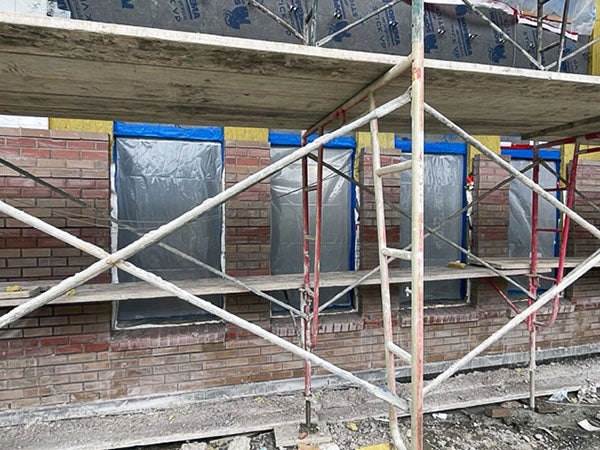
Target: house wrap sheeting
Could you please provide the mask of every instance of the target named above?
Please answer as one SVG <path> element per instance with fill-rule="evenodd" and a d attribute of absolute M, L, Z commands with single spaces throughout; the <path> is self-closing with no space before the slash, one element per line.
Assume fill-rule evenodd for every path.
<path fill-rule="evenodd" d="M 595 0 L 578 0 L 570 3 L 567 17 L 568 21 L 568 28 L 569 32 L 583 35 L 591 35 L 593 30 L 595 15 Z M 516 15 L 522 23 L 531 23 L 531 18 L 536 17 L 537 7 L 537 0 L 471 0 L 472 4 L 478 7 L 493 8 L 502 10 L 507 13 Z M 565 0 L 549 0 L 544 6 L 544 13 L 550 23 L 562 21 Z M 426 0 L 426 3 L 436 4 L 459 5 L 464 5 L 463 0 Z M 560 24 L 555 23 L 553 28 L 557 31 L 560 29 Z"/>
<path fill-rule="evenodd" d="M 96 21 L 284 42 L 299 43 L 298 39 L 289 31 L 244 0 L 58 0 L 58 7 L 69 11 L 73 19 Z M 438 59 L 524 68 L 533 68 L 530 61 L 459 0 L 443 0 L 426 4 L 425 27 L 426 57 Z M 337 36 L 325 44 L 328 47 L 373 52 L 409 55 L 411 46 L 411 5 L 401 2 L 354 28 Z M 494 5 L 484 10 L 491 19 L 524 48 L 536 55 L 536 28 L 520 22 L 532 19 L 516 12 L 526 12 L 533 0 L 479 1 L 474 3 Z M 316 41 L 362 18 L 367 14 L 385 5 L 390 0 L 320 0 L 319 5 Z M 263 0 L 262 4 L 299 31 L 303 31 L 304 17 L 303 0 Z M 570 20 L 573 26 L 570 30 L 588 33 L 595 13 L 594 0 L 572 2 Z M 587 73 L 589 53 L 583 52 L 563 63 L 562 72 Z M 588 37 L 578 36 L 577 40 L 568 40 L 565 49 L 567 55 L 588 42 Z M 545 12 L 562 11 L 562 1 L 553 0 L 546 4 Z M 558 49 L 554 48 L 544 53 L 544 64 L 556 61 Z M 559 38 L 552 33 L 545 33 L 543 47 L 555 41 Z"/>

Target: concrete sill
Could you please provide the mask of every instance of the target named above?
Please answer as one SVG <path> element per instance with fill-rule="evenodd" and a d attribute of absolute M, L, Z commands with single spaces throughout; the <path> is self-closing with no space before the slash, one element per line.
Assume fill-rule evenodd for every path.
<path fill-rule="evenodd" d="M 168 347 L 199 344 L 220 343 L 225 341 L 225 336 L 226 328 L 224 323 L 219 322 L 217 323 L 209 323 L 172 327 L 160 327 L 140 329 L 118 330 L 112 332 L 110 345 L 112 351 L 135 350 L 160 347 Z"/>
<path fill-rule="evenodd" d="M 355 331 L 362 331 L 364 328 L 364 320 L 357 312 L 342 312 L 340 313 L 321 315 L 319 318 L 319 333 L 324 334 L 339 333 Z M 275 334 L 282 337 L 295 336 L 296 331 L 290 318 L 273 318 L 271 321 L 271 331 Z M 297 326 L 301 327 L 301 319 L 296 319 Z"/>
<path fill-rule="evenodd" d="M 435 325 L 455 323 L 475 322 L 479 319 L 479 315 L 475 307 L 464 305 L 458 305 L 460 306 L 438 307 L 433 307 L 425 308 L 424 313 L 424 325 Z M 409 327 L 411 324 L 411 320 L 410 309 L 402 309 L 399 313 L 401 327 Z"/>

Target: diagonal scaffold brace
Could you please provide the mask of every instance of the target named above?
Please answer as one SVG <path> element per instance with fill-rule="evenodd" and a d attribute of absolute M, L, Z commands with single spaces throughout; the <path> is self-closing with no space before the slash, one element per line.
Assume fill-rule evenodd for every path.
<path fill-rule="evenodd" d="M 0 327 L 4 327 L 100 274 L 114 265 L 125 271 L 202 309 L 242 328 L 309 361 L 318 366 L 366 390 L 372 394 L 402 410 L 407 410 L 408 406 L 406 401 L 368 382 L 277 336 L 206 301 L 151 273 L 137 267 L 125 260 L 143 249 L 155 244 L 168 235 L 190 221 L 195 219 L 303 157 L 328 142 L 368 123 L 375 118 L 380 118 L 409 103 L 410 95 L 405 93 L 353 122 L 323 136 L 300 148 L 273 164 L 251 175 L 244 180 L 211 198 L 174 220 L 144 235 L 128 246 L 111 254 L 66 232 L 56 228 L 1 201 L 0 211 L 43 231 L 79 249 L 100 259 L 86 269 L 71 277 L 64 280 L 54 287 L 12 310 L 0 317 Z"/>
<path fill-rule="evenodd" d="M 505 325 L 495 332 L 466 355 L 451 366 L 427 385 L 424 390 L 425 395 L 429 393 L 467 364 L 475 357 L 484 351 L 521 323 L 535 317 L 535 313 L 595 266 L 600 262 L 600 250 L 597 250 L 589 257 L 555 285 L 544 293 L 534 302 L 530 306 L 519 313 Z M 596 238 L 600 240 L 600 230 L 543 188 L 520 172 L 483 144 L 430 105 L 425 104 L 425 111 L 439 121 L 509 173 L 526 186 L 576 223 Z"/>

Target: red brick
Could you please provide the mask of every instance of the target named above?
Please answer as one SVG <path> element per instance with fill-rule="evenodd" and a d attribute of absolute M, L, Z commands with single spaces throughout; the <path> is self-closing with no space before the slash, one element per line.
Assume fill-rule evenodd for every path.
<path fill-rule="evenodd" d="M 45 149 L 26 148 L 22 148 L 21 151 L 21 155 L 25 157 L 44 158 L 49 158 L 50 156 L 50 151 Z"/>
<path fill-rule="evenodd" d="M 7 137 L 5 143 L 6 147 L 26 147 L 28 148 L 37 147 L 37 139 L 33 138 L 21 137 Z"/>
<path fill-rule="evenodd" d="M 61 139 L 47 139 L 41 138 L 39 139 L 38 140 L 38 147 L 43 148 L 65 148 L 66 144 L 65 140 Z"/>
<path fill-rule="evenodd" d="M 22 196 L 22 190 L 18 188 L 3 188 L 2 190 L 2 194 L 4 198 L 21 198 Z"/>
<path fill-rule="evenodd" d="M 108 198 L 109 194 L 108 190 L 106 189 L 84 189 L 81 193 L 81 197 L 85 199 L 86 198 Z"/>
<path fill-rule="evenodd" d="M 93 150 L 96 148 L 96 142 L 92 141 L 78 140 L 74 140 L 72 141 L 68 141 L 66 144 L 67 148 L 72 149 Z"/>
<path fill-rule="evenodd" d="M 67 345 L 65 346 L 60 346 L 56 347 L 55 352 L 57 354 L 66 354 L 79 353 L 83 352 L 83 345 Z"/>
<path fill-rule="evenodd" d="M 85 344 L 85 351 L 88 352 L 101 352 L 108 351 L 109 346 L 108 343 L 104 342 L 98 342 L 94 343 L 89 343 Z"/>
<path fill-rule="evenodd" d="M 5 245 L 10 248 L 32 248 L 37 246 L 37 239 L 35 238 L 12 238 L 7 241 Z"/>
<path fill-rule="evenodd" d="M 69 337 L 65 336 L 55 336 L 51 337 L 45 337 L 41 339 L 41 345 L 44 346 L 64 346 L 68 344 L 69 342 Z"/>
<path fill-rule="evenodd" d="M 77 150 L 51 150 L 51 157 L 54 159 L 67 159 L 71 160 L 76 159 L 74 160 L 80 159 L 80 152 Z"/>

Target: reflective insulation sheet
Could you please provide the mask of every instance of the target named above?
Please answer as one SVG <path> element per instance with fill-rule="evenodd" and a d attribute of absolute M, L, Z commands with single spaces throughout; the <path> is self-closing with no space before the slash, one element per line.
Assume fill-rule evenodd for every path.
<path fill-rule="evenodd" d="M 280 274 L 303 273 L 303 251 L 302 162 L 297 161 L 271 177 L 270 191 L 271 195 L 271 274 Z M 353 188 L 351 184 L 325 167 L 323 173 L 323 209 L 321 259 L 321 272 L 352 270 L 354 263 Z M 352 175 L 354 149 L 324 149 L 324 161 L 351 177 Z M 271 293 L 277 298 L 296 306 L 299 305 L 299 291 L 288 290 Z M 310 191 L 309 198 L 310 235 L 315 235 L 316 191 Z M 287 147 L 271 147 L 271 164 L 296 149 Z M 320 290 L 321 304 L 333 297 L 343 288 L 326 288 Z M 309 184 L 316 183 L 317 163 L 309 159 Z M 352 307 L 352 296 L 348 294 L 335 303 L 333 307 Z M 273 304 L 273 312 L 278 312 L 282 309 Z M 311 242 L 311 256 L 314 256 L 314 242 Z"/>
<path fill-rule="evenodd" d="M 532 190 L 517 180 L 511 180 L 509 191 L 509 229 L 508 233 L 509 243 L 509 257 L 524 257 L 529 258 L 531 254 Z M 557 209 L 539 196 L 538 213 L 538 228 L 557 228 Z M 537 253 L 539 258 L 553 258 L 556 254 L 556 232 L 538 232 L 538 249 Z M 556 188 L 557 178 L 544 167 L 540 166 L 539 184 L 544 188 Z M 531 164 L 531 160 L 519 159 L 511 159 L 511 165 L 520 171 Z M 526 287 L 528 283 L 527 277 L 517 277 L 520 284 Z M 548 288 L 552 283 L 546 280 L 540 280 L 541 288 Z M 532 178 L 533 169 L 529 169 L 525 174 L 528 178 Z"/>
<path fill-rule="evenodd" d="M 434 228 L 450 216 L 463 207 L 464 161 L 464 155 L 442 154 L 426 154 L 424 172 L 424 203 L 425 225 Z M 450 261 L 461 260 L 461 252 L 434 236 L 428 236 L 425 240 L 425 272 L 430 267 L 446 266 Z M 439 302 L 460 300 L 464 298 L 461 280 L 448 280 L 445 281 L 426 282 L 424 288 L 425 300 Z M 461 215 L 442 227 L 438 232 L 453 242 L 462 246 L 464 217 Z M 400 204 L 401 209 L 410 214 L 411 208 L 411 188 L 412 176 L 411 171 L 403 171 L 401 175 Z M 400 223 L 400 236 L 401 248 L 409 245 L 411 241 L 411 221 L 403 216 Z M 410 302 L 410 297 L 406 295 L 406 287 L 410 286 L 406 284 L 401 286 L 400 295 L 401 302 Z M 410 261 L 401 261 L 401 267 L 410 268 Z M 410 154 L 404 154 L 403 158 L 410 159 Z"/>
<path fill-rule="evenodd" d="M 115 143 L 116 161 L 116 183 L 118 218 L 141 233 L 145 233 L 181 215 L 221 191 L 223 170 L 221 143 L 131 138 L 117 138 Z M 222 209 L 217 207 L 165 238 L 163 242 L 216 268 L 221 268 Z M 167 298 L 152 300 L 136 300 L 119 302 L 117 318 L 118 325 L 127 326 L 145 323 L 157 323 L 185 321 L 199 317 L 204 317 L 208 314 L 180 299 Z M 135 254 L 129 261 L 168 280 L 177 280 L 213 277 L 211 273 L 155 245 Z M 118 247 L 123 248 L 138 238 L 135 233 L 120 227 L 118 234 Z M 138 281 L 128 273 L 118 271 L 119 281 Z M 207 298 L 220 304 L 219 298 Z"/>

